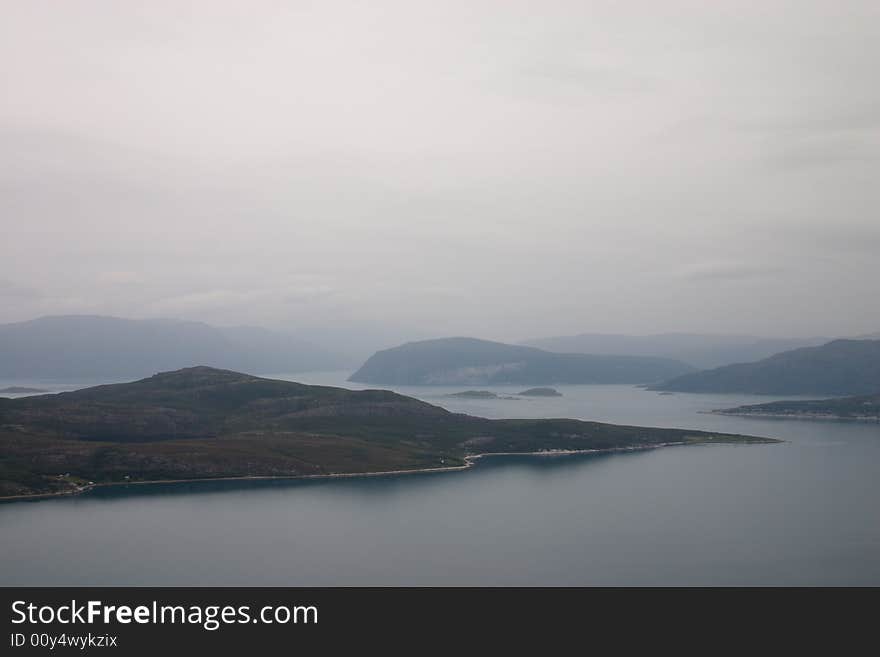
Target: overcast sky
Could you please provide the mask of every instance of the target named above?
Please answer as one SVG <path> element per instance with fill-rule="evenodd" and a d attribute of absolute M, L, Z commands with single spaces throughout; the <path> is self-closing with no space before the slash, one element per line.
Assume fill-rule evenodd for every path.
<path fill-rule="evenodd" d="M 290 328 L 385 326 L 414 338 L 458 334 L 503 339 L 586 332 L 651 333 L 669 331 L 740 332 L 769 335 L 845 335 L 880 331 L 880 4 L 876 0 L 519 2 L 513 0 L 241 2 L 4 0 L 0 6 L 0 322 L 66 313 L 178 318 Z"/>

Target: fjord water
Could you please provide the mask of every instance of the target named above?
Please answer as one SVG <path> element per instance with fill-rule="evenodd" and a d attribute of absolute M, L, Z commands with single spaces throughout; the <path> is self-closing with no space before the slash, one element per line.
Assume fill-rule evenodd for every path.
<path fill-rule="evenodd" d="M 710 409 L 771 400 L 740 395 L 662 395 L 629 386 L 557 386 L 563 397 L 513 400 L 476 400 L 445 397 L 464 388 L 397 388 L 401 391 L 456 411 L 491 417 L 573 417 L 626 424 L 695 428 L 776 437 L 787 441 L 776 445 L 686 446 L 625 453 L 545 457 L 493 457 L 479 460 L 474 468 L 462 472 L 304 481 L 222 482 L 105 488 L 80 497 L 0 504 L 0 585 L 880 585 L 880 423 L 755 419 L 704 414 Z M 283 377 L 308 383 L 346 385 L 344 375 L 332 373 Z M 509 395 L 521 389 L 496 387 L 491 390 Z"/>

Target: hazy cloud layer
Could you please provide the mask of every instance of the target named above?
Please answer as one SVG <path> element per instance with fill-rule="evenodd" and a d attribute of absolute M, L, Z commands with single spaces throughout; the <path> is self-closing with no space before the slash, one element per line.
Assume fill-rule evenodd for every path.
<path fill-rule="evenodd" d="M 880 328 L 880 245 L 880 84 L 880 5 L 875 2 L 490 2 L 120 2 L 12 0 L 0 7 L 0 222 L 0 322 L 53 313 L 102 313 L 138 317 L 170 316 L 231 324 L 248 323 L 290 328 L 393 327 L 395 337 L 463 334 L 502 338 L 585 332 L 717 331 L 791 335 L 866 333 Z"/>

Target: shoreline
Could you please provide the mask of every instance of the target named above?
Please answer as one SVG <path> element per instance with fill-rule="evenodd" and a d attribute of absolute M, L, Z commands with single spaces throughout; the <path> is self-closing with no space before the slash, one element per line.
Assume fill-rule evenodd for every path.
<path fill-rule="evenodd" d="M 491 452 L 465 455 L 463 465 L 368 472 L 334 473 L 303 475 L 262 475 L 151 480 L 120 482 L 107 482 L 90 484 L 66 491 L 7 496 L 0 497 L 0 503 L 10 503 L 18 501 L 37 501 L 43 499 L 78 496 L 99 488 L 131 486 L 228 481 L 303 480 L 390 476 L 461 471 L 471 469 L 478 459 L 496 456 L 522 456 L 543 457 L 566 456 L 585 454 L 649 450 L 665 447 L 708 444 L 712 443 L 691 443 L 681 441 L 644 445 L 576 450 L 546 450 L 534 452 Z"/>
<path fill-rule="evenodd" d="M 735 412 L 720 410 L 712 410 L 705 413 L 731 417 L 751 417 L 760 418 L 783 419 L 809 420 L 818 421 L 846 421 L 869 422 L 880 422 L 880 416 L 845 416 L 829 414 L 805 413 L 782 413 L 760 412 Z"/>

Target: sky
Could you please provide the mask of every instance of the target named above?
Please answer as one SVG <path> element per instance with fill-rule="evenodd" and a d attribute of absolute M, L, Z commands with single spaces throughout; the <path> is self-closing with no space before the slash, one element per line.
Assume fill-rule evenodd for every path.
<path fill-rule="evenodd" d="M 174 1 L 3 0 L 0 11 L 0 323 L 53 314 L 102 314 L 140 318 L 164 317 L 332 334 L 364 330 L 411 338 L 465 335 L 504 340 L 589 332 L 642 334 L 678 331 L 788 336 L 855 335 L 880 331 L 880 4 L 875 1 L 552 1 Z"/>

